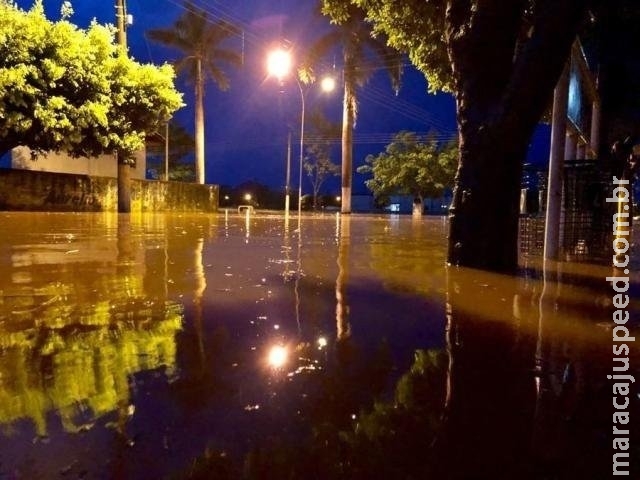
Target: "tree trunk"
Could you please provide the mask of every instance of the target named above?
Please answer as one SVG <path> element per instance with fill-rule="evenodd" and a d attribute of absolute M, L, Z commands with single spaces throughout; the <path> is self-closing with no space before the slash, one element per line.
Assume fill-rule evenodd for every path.
<path fill-rule="evenodd" d="M 476 478 L 488 479 L 505 478 L 514 479 L 529 478 L 530 448 L 536 395 L 535 380 L 532 374 L 535 364 L 535 337 L 527 332 L 529 318 L 514 319 L 514 306 L 519 294 L 515 280 L 509 277 L 464 269 L 449 269 L 447 283 L 447 345 L 450 361 L 446 410 L 443 423 L 432 453 L 435 463 L 434 478 L 457 480 Z M 491 287 L 482 289 L 483 284 Z"/>
<path fill-rule="evenodd" d="M 354 86 L 347 76 L 345 76 L 343 107 L 342 144 L 342 168 L 341 173 L 342 177 L 341 206 L 341 213 L 351 213 L 352 179 L 352 159 L 353 137 L 353 132 L 355 117 L 355 97 Z"/>
<path fill-rule="evenodd" d="M 118 213 L 131 213 L 131 167 L 125 160 L 120 154 L 116 154 L 117 158 L 117 176 L 118 194 Z"/>
<path fill-rule="evenodd" d="M 422 216 L 424 212 L 424 200 L 422 196 L 418 196 L 414 198 L 413 202 L 413 206 L 412 213 L 414 217 L 418 217 L 418 218 L 422 217 Z"/>
<path fill-rule="evenodd" d="M 205 155 L 204 122 L 204 79 L 202 73 L 202 64 L 199 58 L 197 64 L 195 91 L 195 139 L 196 143 L 195 160 L 195 172 L 196 182 L 200 184 L 205 184 Z"/>
<path fill-rule="evenodd" d="M 526 142 L 515 142 L 507 137 L 500 140 L 491 141 L 475 138 L 461 140 L 460 162 L 450 214 L 449 261 L 454 264 L 496 271 L 507 272 L 515 270 L 518 260 L 517 242 L 518 238 L 520 180 L 522 169 L 522 159 L 526 153 Z"/>
<path fill-rule="evenodd" d="M 585 14 L 588 2 L 583 0 L 544 1 L 538 3 L 529 38 L 524 40 L 520 37 L 524 2 L 517 1 L 506 3 L 495 0 L 488 0 L 473 10 L 470 2 L 451 1 L 447 10 L 447 33 L 450 57 L 453 65 L 460 147 L 459 165 L 454 187 L 454 196 L 450 212 L 450 226 L 448 260 L 452 264 L 501 272 L 514 272 L 518 266 L 518 234 L 519 196 L 522 166 L 531 136 L 550 99 Z"/>

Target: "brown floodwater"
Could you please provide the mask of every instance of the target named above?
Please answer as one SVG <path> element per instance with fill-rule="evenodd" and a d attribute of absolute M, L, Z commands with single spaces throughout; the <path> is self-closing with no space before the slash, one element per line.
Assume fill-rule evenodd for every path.
<path fill-rule="evenodd" d="M 438 217 L 308 215 L 288 222 L 278 215 L 61 214 L 0 212 L 0 479 L 98 478 L 103 479 L 209 478 L 562 479 L 606 478 L 612 472 L 612 381 L 612 288 L 604 279 L 613 274 L 611 268 L 575 263 L 551 264 L 544 273 L 534 258 L 523 258 L 521 275 L 513 277 L 445 267 L 446 221 Z M 630 332 L 640 338 L 640 262 L 634 246 L 631 264 Z M 632 478 L 640 478 L 639 397 L 635 384 L 630 394 Z M 629 344 L 630 371 L 640 381 L 640 344 Z"/>

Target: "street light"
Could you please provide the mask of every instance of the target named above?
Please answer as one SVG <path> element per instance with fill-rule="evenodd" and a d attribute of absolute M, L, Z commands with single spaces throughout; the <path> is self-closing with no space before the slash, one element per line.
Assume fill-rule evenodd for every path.
<path fill-rule="evenodd" d="M 290 52 L 282 49 L 278 49 L 269 53 L 267 59 L 267 70 L 270 76 L 274 76 L 280 80 L 287 76 L 291 73 L 292 65 L 292 58 Z M 301 116 L 300 139 L 299 166 L 298 199 L 298 223 L 300 223 L 301 216 L 302 194 L 302 177 L 304 150 L 305 104 L 305 93 L 300 82 L 297 75 L 293 75 L 299 89 L 301 101 Z M 289 213 L 289 196 L 290 188 L 289 183 L 290 161 L 290 156 L 287 156 L 287 171 L 285 201 L 285 218 L 288 219 Z M 335 80 L 330 77 L 326 77 L 321 80 L 321 87 L 323 91 L 328 92 L 332 91 L 335 87 Z"/>

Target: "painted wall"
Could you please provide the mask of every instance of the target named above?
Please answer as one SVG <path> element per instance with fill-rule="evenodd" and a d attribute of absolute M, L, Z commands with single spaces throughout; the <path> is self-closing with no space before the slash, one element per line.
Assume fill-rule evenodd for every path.
<path fill-rule="evenodd" d="M 117 211 L 117 183 L 115 178 L 101 177 L 73 174 L 10 169 L 0 169 L 0 210 L 43 211 L 71 211 L 75 212 L 94 211 Z M 177 182 L 150 181 L 136 179 L 132 181 L 132 211 L 190 211 L 215 212 L 218 208 L 219 187 L 215 185 L 205 185 Z"/>
<path fill-rule="evenodd" d="M 73 158 L 64 153 L 49 152 L 43 155 L 39 155 L 32 159 L 29 147 L 17 147 L 11 150 L 11 168 L 20 169 L 61 173 L 69 173 L 102 177 L 117 177 L 117 160 L 114 154 L 104 154 L 97 157 L 85 157 Z M 135 165 L 131 171 L 131 179 L 144 179 L 146 168 L 146 151 L 143 149 L 135 153 Z"/>

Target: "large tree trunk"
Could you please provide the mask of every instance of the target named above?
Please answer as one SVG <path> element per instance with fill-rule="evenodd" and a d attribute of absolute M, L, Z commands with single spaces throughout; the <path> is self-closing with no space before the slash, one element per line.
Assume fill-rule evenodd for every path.
<path fill-rule="evenodd" d="M 520 294 L 512 277 L 465 269 L 449 270 L 447 282 L 447 345 L 450 361 L 447 383 L 448 391 L 446 409 L 441 428 L 432 453 L 435 461 L 434 478 L 444 478 L 452 480 L 481 479 L 518 479 L 529 478 L 531 439 L 536 396 L 535 379 L 531 373 L 535 366 L 535 336 L 526 331 L 534 319 L 516 317 L 516 302 Z M 480 285 L 491 285 L 487 289 Z"/>
<path fill-rule="evenodd" d="M 341 213 L 351 213 L 352 181 L 352 167 L 353 131 L 355 119 L 355 87 L 349 76 L 345 75 L 343 107 L 342 144 L 342 168 L 341 172 L 342 178 L 341 205 Z"/>
<path fill-rule="evenodd" d="M 522 38 L 522 20 L 525 1 L 502 2 L 497 0 L 486 0 L 472 12 L 470 2 L 449 0 L 447 11 L 447 33 L 450 58 L 453 66 L 460 142 L 460 156 L 451 209 L 448 260 L 452 264 L 503 272 L 514 272 L 519 264 L 517 251 L 519 199 L 522 166 L 531 136 L 551 97 L 589 3 L 585 0 L 540 0 L 527 39 Z"/>
<path fill-rule="evenodd" d="M 205 156 L 204 133 L 204 79 L 202 73 L 202 63 L 198 58 L 197 65 L 195 92 L 195 139 L 196 143 L 195 162 L 195 172 L 196 182 L 200 184 L 205 184 Z"/>
<path fill-rule="evenodd" d="M 526 142 L 514 142 L 512 137 L 490 139 L 476 134 L 461 138 L 460 165 L 458 172 L 450 214 L 449 260 L 455 264 L 496 271 L 509 271 L 515 269 L 518 259 L 517 247 L 521 166 L 521 159 L 526 155 Z"/>

